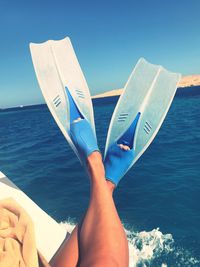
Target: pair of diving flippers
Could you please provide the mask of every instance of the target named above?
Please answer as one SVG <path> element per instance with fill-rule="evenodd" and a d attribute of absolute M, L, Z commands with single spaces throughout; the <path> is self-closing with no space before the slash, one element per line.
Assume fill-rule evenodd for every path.
<path fill-rule="evenodd" d="M 141 58 L 138 62 L 127 82 L 114 111 L 108 132 L 105 151 L 104 162 L 106 173 L 106 178 L 117 185 L 119 181 L 144 152 L 153 140 L 159 129 L 164 119 L 171 104 L 176 91 L 178 81 L 180 80 L 180 75 L 175 73 L 170 72 L 160 66 L 154 65 Z M 47 104 L 56 122 L 80 161 L 84 164 L 88 155 L 98 149 L 96 138 L 93 110 L 90 92 L 69 38 L 58 41 L 50 40 L 44 43 L 38 44 L 30 44 L 32 59 L 39 84 Z M 126 146 L 131 149 L 126 150 L 122 149 L 121 145 Z"/>

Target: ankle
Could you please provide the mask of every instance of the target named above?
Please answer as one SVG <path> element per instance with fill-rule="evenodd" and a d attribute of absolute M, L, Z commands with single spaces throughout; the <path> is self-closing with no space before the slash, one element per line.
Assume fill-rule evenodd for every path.
<path fill-rule="evenodd" d="M 114 190 L 115 190 L 116 186 L 115 184 L 108 180 L 106 180 L 107 184 L 107 186 L 110 192 L 113 194 Z"/>
<path fill-rule="evenodd" d="M 88 170 L 91 177 L 92 178 L 98 176 L 96 177 L 103 176 L 105 180 L 105 173 L 104 166 L 102 161 L 102 157 L 99 151 L 95 151 L 89 155 L 87 159 L 88 166 Z"/>

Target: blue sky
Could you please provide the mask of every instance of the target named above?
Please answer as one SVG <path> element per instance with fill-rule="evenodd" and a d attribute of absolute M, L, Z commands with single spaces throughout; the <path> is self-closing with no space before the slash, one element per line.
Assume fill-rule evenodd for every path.
<path fill-rule="evenodd" d="M 29 49 L 29 42 L 41 42 L 51 39 L 63 39 L 66 35 L 70 37 L 92 94 L 123 87 L 132 69 L 140 57 L 144 57 L 152 63 L 160 64 L 173 71 L 180 72 L 184 75 L 200 74 L 200 0 L 164 1 L 156 0 L 108 1 L 94 1 L 62 1 L 40 0 L 28 1 L 0 0 L 0 108 L 40 103 L 44 101 L 38 86 L 32 64 Z"/>

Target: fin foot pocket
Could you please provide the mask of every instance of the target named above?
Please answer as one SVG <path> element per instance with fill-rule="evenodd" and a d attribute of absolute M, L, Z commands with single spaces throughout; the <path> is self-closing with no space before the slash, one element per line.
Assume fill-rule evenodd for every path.
<path fill-rule="evenodd" d="M 88 156 L 93 152 L 95 151 L 99 151 L 99 149 L 97 143 L 95 134 L 91 127 L 90 123 L 85 119 L 79 110 L 68 89 L 67 87 L 66 91 L 69 102 L 70 120 L 70 136 L 75 146 L 79 153 L 80 157 L 84 162 Z"/>
<path fill-rule="evenodd" d="M 67 87 L 65 89 L 66 91 L 69 103 L 70 117 L 70 124 L 72 123 L 79 118 L 83 118 L 82 119 L 84 118 L 80 111 L 79 110 L 70 93 Z"/>
<path fill-rule="evenodd" d="M 112 182 L 116 185 L 118 184 L 122 177 L 123 177 L 130 167 L 135 155 L 133 147 L 134 145 L 134 137 L 136 129 L 141 113 L 139 112 L 135 118 L 132 123 L 122 136 L 113 144 L 109 147 L 104 161 L 106 177 L 106 179 L 111 181 Z M 123 149 L 120 145 L 124 145 L 129 147 L 131 149 L 127 150 Z"/>
<path fill-rule="evenodd" d="M 110 181 L 116 185 L 116 186 L 127 171 L 130 166 L 130 165 L 132 162 L 135 154 L 133 149 L 128 150 L 124 150 L 116 143 L 114 143 L 109 149 L 104 161 L 105 173 L 106 179 Z"/>
<path fill-rule="evenodd" d="M 133 121 L 129 128 L 126 131 L 122 136 L 118 139 L 117 144 L 122 144 L 127 146 L 131 149 L 133 148 L 134 138 L 136 127 L 141 114 L 139 111 L 136 117 Z"/>
<path fill-rule="evenodd" d="M 85 161 L 88 156 L 93 152 L 95 151 L 99 151 L 95 135 L 89 123 L 86 119 L 82 119 L 77 122 L 71 124 L 70 129 L 70 136 L 73 142 L 79 153 L 80 157 L 83 160 L 81 161 Z"/>

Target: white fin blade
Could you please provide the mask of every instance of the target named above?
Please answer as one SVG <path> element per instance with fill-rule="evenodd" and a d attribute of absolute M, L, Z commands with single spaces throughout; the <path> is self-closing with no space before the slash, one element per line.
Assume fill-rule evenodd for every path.
<path fill-rule="evenodd" d="M 63 86 L 61 81 L 57 70 L 55 66 L 54 60 L 51 51 L 51 47 L 49 46 L 49 42 L 46 42 L 42 44 L 31 44 L 30 47 L 33 63 L 36 74 L 40 87 L 48 106 L 54 115 L 59 118 L 59 122 L 65 129 L 67 132 L 68 111 L 68 107 L 66 103 L 66 98 L 63 92 Z"/>
<path fill-rule="evenodd" d="M 62 79 L 60 71 L 60 65 L 58 68 L 57 64 L 52 47 L 52 43 L 58 43 L 63 41 L 51 41 L 53 40 L 39 44 L 35 44 L 31 43 L 30 46 L 31 53 L 34 67 L 39 84 L 40 87 L 46 102 L 57 124 L 70 145 L 81 162 L 78 152 L 76 148 L 72 142 L 69 133 L 69 106 L 68 99 L 66 94 L 64 81 Z M 67 49 L 63 54 L 68 53 Z M 72 65 L 75 64 L 73 60 Z M 80 105 L 80 111 L 82 111 Z M 94 124 L 94 118 L 93 120 L 93 126 Z M 70 72 L 69 75 L 70 78 Z"/>
<path fill-rule="evenodd" d="M 104 156 L 106 155 L 108 147 L 121 137 L 121 136 L 129 127 L 138 113 L 145 97 L 148 91 L 156 76 L 160 66 L 153 65 L 147 62 L 145 59 L 141 58 L 136 65 L 127 82 L 122 93 L 113 113 L 108 132 L 106 143 L 105 152 Z"/>
<path fill-rule="evenodd" d="M 141 114 L 135 132 L 133 145 L 135 152 L 135 157 L 130 167 L 135 163 L 144 152 L 153 140 L 158 132 L 169 109 L 177 89 L 177 85 L 181 77 L 180 74 L 170 72 L 160 66 L 151 64 L 144 59 L 140 59 L 137 64 L 126 84 L 123 92 L 115 108 L 108 131 L 108 133 L 104 158 L 110 145 L 111 145 L 123 135 L 136 117 L 139 112 Z"/>
<path fill-rule="evenodd" d="M 177 86 L 181 76 L 179 74 L 170 72 L 163 68 L 161 68 L 158 76 L 157 77 L 153 87 L 151 91 L 145 104 L 144 110 L 141 113 L 140 119 L 136 131 L 134 141 L 135 154 L 135 158 L 132 165 L 137 161 L 137 160 L 144 152 L 153 140 L 158 132 L 164 120 L 171 105 L 173 99 L 176 92 Z"/>
<path fill-rule="evenodd" d="M 95 129 L 94 118 L 92 103 L 89 89 L 86 81 L 77 58 L 70 40 L 69 38 L 65 38 L 65 39 L 57 41 L 50 41 L 52 50 L 61 79 L 65 87 L 67 87 L 71 94 L 76 104 L 83 115 L 90 123 L 95 133 Z"/>

